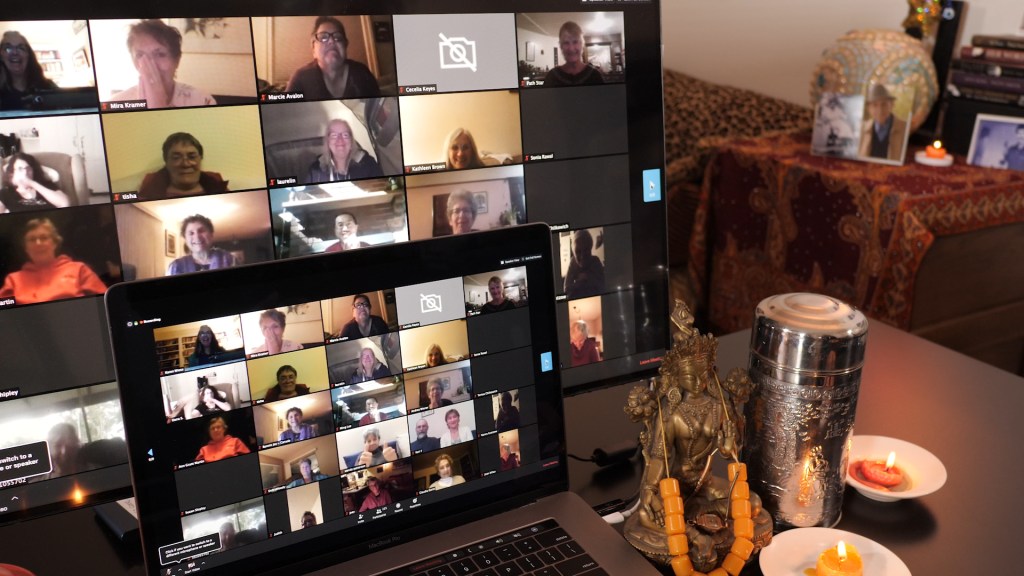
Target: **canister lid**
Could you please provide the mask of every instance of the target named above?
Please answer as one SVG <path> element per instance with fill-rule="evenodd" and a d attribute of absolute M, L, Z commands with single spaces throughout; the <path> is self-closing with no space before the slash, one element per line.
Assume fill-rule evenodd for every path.
<path fill-rule="evenodd" d="M 751 345 L 752 352 L 766 362 L 784 370 L 837 373 L 859 369 L 863 364 L 868 327 L 867 319 L 862 312 L 835 298 L 813 293 L 789 293 L 772 296 L 762 300 L 756 308 Z"/>

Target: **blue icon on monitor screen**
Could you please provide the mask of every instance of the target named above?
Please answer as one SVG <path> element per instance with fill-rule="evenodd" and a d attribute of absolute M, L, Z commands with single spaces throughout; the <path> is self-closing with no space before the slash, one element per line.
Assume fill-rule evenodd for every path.
<path fill-rule="evenodd" d="M 643 186 L 644 202 L 656 202 L 661 201 L 662 197 L 661 188 L 661 169 L 648 169 L 643 171 Z"/>
<path fill-rule="evenodd" d="M 551 352 L 544 352 L 540 354 L 541 362 L 541 372 L 547 372 L 553 370 L 553 357 Z"/>

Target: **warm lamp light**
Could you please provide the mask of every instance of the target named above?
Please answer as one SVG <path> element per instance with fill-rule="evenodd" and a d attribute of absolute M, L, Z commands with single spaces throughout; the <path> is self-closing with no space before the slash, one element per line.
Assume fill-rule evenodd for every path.
<path fill-rule="evenodd" d="M 83 504 L 85 495 L 82 490 L 76 486 L 72 493 L 72 499 L 75 504 Z"/>

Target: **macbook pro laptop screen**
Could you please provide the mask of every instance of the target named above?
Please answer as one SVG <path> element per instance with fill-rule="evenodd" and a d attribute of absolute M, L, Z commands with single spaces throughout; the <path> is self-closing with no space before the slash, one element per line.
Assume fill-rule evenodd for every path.
<path fill-rule="evenodd" d="M 542 297 L 551 292 L 549 232 L 543 224 L 497 232 L 402 244 L 320 258 L 304 258 L 204 275 L 200 274 L 116 286 L 107 296 L 147 564 L 173 574 L 186 574 L 190 562 L 239 573 L 309 559 L 325 550 L 352 547 L 355 555 L 379 537 L 403 535 L 439 523 L 447 528 L 499 501 L 564 488 L 564 455 L 553 299 Z M 177 368 L 166 368 L 162 361 L 182 338 L 196 338 L 194 350 Z"/>

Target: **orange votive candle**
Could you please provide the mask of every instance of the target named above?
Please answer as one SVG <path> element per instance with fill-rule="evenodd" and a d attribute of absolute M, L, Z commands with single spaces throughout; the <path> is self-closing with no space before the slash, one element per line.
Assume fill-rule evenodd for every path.
<path fill-rule="evenodd" d="M 858 550 L 851 544 L 844 544 L 841 540 L 837 546 L 827 549 L 819 556 L 816 567 L 816 576 L 863 576 L 863 562 Z"/>
<path fill-rule="evenodd" d="M 945 157 L 947 153 L 943 147 L 941 141 L 937 140 L 931 145 L 927 146 L 925 152 L 927 157 L 932 158 L 941 159 Z"/>

